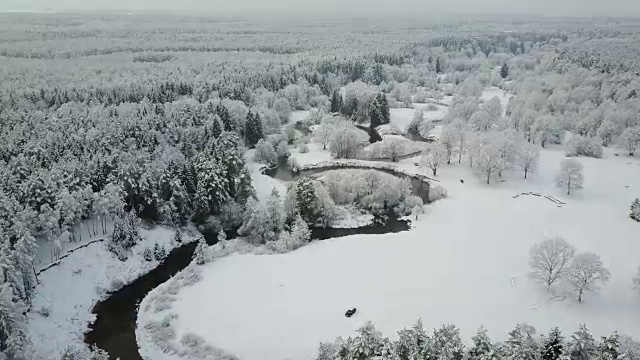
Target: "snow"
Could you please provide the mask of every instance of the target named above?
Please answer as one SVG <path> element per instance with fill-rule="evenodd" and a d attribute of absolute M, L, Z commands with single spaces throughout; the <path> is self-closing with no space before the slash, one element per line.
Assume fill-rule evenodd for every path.
<path fill-rule="evenodd" d="M 300 166 L 311 164 L 315 164 L 320 162 L 329 161 L 333 159 L 329 149 L 323 150 L 321 144 L 317 143 L 308 143 L 309 152 L 305 153 L 301 153 L 296 149 L 291 150 L 291 156 L 295 159 Z"/>
<path fill-rule="evenodd" d="M 424 108 L 424 120 L 436 121 L 441 120 L 446 116 L 448 110 L 448 106 L 440 105 L 435 105 L 439 108 L 436 110 L 426 110 L 427 105 L 429 104 L 413 103 L 414 108 L 390 108 L 390 114 L 391 118 L 390 123 L 391 127 L 399 130 L 404 133 L 413 119 L 414 114 L 416 110 L 414 109 Z"/>
<path fill-rule="evenodd" d="M 158 265 L 158 261 L 144 261 L 142 255 L 144 249 L 157 243 L 164 246 L 168 250 L 173 249 L 177 244 L 173 242 L 174 231 L 164 227 L 156 227 L 152 229 L 141 229 L 140 232 L 144 240 L 132 248 L 132 254 L 126 262 L 119 261 L 107 250 L 105 242 L 96 242 L 74 252 L 61 261 L 59 265 L 50 268 L 39 275 L 40 285 L 37 285 L 32 310 L 28 315 L 27 328 L 39 359 L 58 359 L 62 350 L 74 343 L 82 343 L 88 326 L 96 317 L 90 312 L 95 303 L 109 291 L 115 290 L 153 269 Z M 48 309 L 50 315 L 45 317 L 37 313 L 43 308 Z M 184 240 L 188 240 L 185 233 Z"/>
<path fill-rule="evenodd" d="M 640 250 L 640 225 L 627 217 L 628 208 L 633 198 L 640 196 L 640 167 L 626 164 L 630 160 L 605 153 L 605 159 L 579 158 L 585 166 L 585 189 L 568 198 L 556 188 L 554 178 L 565 153 L 559 149 L 542 150 L 539 174 L 526 181 L 518 171 L 508 176 L 505 182 L 487 185 L 473 175 L 467 165 L 452 165 L 441 168 L 439 178 L 449 194 L 448 198 L 426 207 L 426 214 L 413 223 L 413 231 L 380 235 L 358 235 L 316 242 L 288 254 L 274 255 L 233 255 L 203 266 L 203 281 L 180 290 L 172 309 L 178 316 L 175 324 L 178 335 L 188 331 L 202 336 L 208 343 L 248 360 L 313 358 L 320 341 L 332 341 L 337 336 L 352 336 L 356 328 L 371 320 L 384 335 L 394 337 L 398 329 L 409 326 L 421 317 L 427 329 L 450 323 L 457 324 L 466 343 L 481 324 L 495 340 L 502 340 L 518 322 L 528 322 L 542 332 L 557 325 L 566 333 L 576 330 L 579 323 L 585 323 L 597 337 L 616 331 L 640 338 L 640 325 L 635 318 L 640 300 L 630 284 L 640 259 L 635 256 Z M 562 236 L 579 250 L 597 252 L 613 275 L 611 282 L 605 285 L 599 294 L 588 294 L 583 305 L 570 298 L 558 301 L 528 279 L 528 251 L 533 244 L 552 235 Z M 513 196 L 522 192 L 533 192 L 553 196 L 565 202 L 561 207 L 541 196 Z M 415 159 L 407 159 L 396 165 L 400 168 L 416 172 Z M 359 308 L 354 318 L 344 318 L 344 310 L 351 307 Z"/>
<path fill-rule="evenodd" d="M 500 101 L 503 108 L 503 115 L 506 114 L 506 110 L 509 103 L 509 99 L 513 95 L 508 92 L 497 87 L 487 87 L 483 92 L 480 98 L 481 101 L 484 102 L 488 101 L 494 97 L 498 97 Z"/>
<path fill-rule="evenodd" d="M 310 115 L 311 111 L 312 110 L 295 110 L 291 112 L 289 119 L 289 123 L 295 124 L 296 123 L 300 121 L 304 120 Z"/>

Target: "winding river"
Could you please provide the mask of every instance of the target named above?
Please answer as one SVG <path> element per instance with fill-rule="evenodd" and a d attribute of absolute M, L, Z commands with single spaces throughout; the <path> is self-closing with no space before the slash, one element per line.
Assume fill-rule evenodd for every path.
<path fill-rule="evenodd" d="M 108 352 L 111 359 L 130 360 L 142 360 L 137 347 L 135 331 L 138 307 L 143 298 L 153 289 L 166 281 L 189 264 L 196 246 L 196 241 L 181 246 L 171 251 L 160 265 L 131 283 L 110 294 L 108 298 L 95 304 L 92 311 L 96 316 L 96 320 L 89 326 L 89 330 L 85 335 L 85 343 L 96 346 Z M 312 239 L 326 239 L 359 234 L 376 234 L 393 233 L 410 230 L 410 221 L 398 219 L 394 216 L 387 216 L 384 221 L 376 221 L 372 224 L 357 228 L 312 228 Z M 332 169 L 328 168 L 310 170 L 300 173 L 295 173 L 282 167 L 276 169 L 268 170 L 264 174 L 286 181 L 293 181 L 299 176 L 315 174 Z M 417 178 L 412 178 L 413 192 L 425 200 L 428 200 L 429 184 Z M 410 176 L 389 170 L 375 169 L 398 176 L 406 177 Z M 229 238 L 236 234 L 228 233 Z"/>

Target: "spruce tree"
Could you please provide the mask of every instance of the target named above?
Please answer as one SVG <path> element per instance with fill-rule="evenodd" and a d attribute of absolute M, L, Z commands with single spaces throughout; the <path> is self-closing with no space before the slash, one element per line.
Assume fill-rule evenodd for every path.
<path fill-rule="evenodd" d="M 435 70 L 437 74 L 443 73 L 442 72 L 442 67 L 440 57 L 437 57 L 436 59 Z"/>
<path fill-rule="evenodd" d="M 633 202 L 631 206 L 629 216 L 633 219 L 639 222 L 640 222 L 640 199 L 636 198 Z"/>
<path fill-rule="evenodd" d="M 384 118 L 382 111 L 382 105 L 378 96 L 377 96 L 372 100 L 369 111 L 370 123 L 370 129 L 374 129 L 380 125 L 383 124 Z"/>
<path fill-rule="evenodd" d="M 201 237 L 198 242 L 198 243 L 194 252 L 193 259 L 198 265 L 204 265 L 206 262 L 206 253 L 207 245 L 204 239 L 204 237 Z"/>
<path fill-rule="evenodd" d="M 386 124 L 390 123 L 390 111 L 388 102 L 387 98 L 383 93 L 379 93 L 381 106 L 381 110 L 383 117 L 383 121 L 381 123 Z"/>
<path fill-rule="evenodd" d="M 597 349 L 595 341 L 585 324 L 581 324 L 578 330 L 572 334 L 571 339 L 568 343 L 566 354 L 567 353 L 571 360 L 591 360 L 595 356 Z"/>
<path fill-rule="evenodd" d="M 598 347 L 597 360 L 617 360 L 619 357 L 619 345 L 620 347 L 619 335 L 615 332 L 608 337 L 602 337 L 602 341 Z"/>
<path fill-rule="evenodd" d="M 296 196 L 296 209 L 297 211 L 307 224 L 311 225 L 315 224 L 317 217 L 317 197 L 314 185 L 311 179 L 307 177 L 305 177 L 297 181 L 295 192 Z"/>
<path fill-rule="evenodd" d="M 224 130 L 227 131 L 232 131 L 233 129 L 233 125 L 231 122 L 231 118 L 229 113 L 227 109 L 224 105 L 220 104 L 218 104 L 216 108 L 216 113 L 222 122 L 224 126 Z"/>
<path fill-rule="evenodd" d="M 563 338 L 559 329 L 556 327 L 549 332 L 548 336 L 544 338 L 541 351 L 543 360 L 558 360 L 564 353 Z"/>
<path fill-rule="evenodd" d="M 509 68 L 507 64 L 505 63 L 501 66 L 500 74 L 503 79 L 506 79 L 509 75 Z"/>
<path fill-rule="evenodd" d="M 473 344 L 472 348 L 468 351 L 468 360 L 486 360 L 495 358 L 495 355 L 493 351 L 493 346 L 487 333 L 487 330 L 481 327 L 477 332 L 472 338 Z"/>
<path fill-rule="evenodd" d="M 335 90 L 332 95 L 331 102 L 331 112 L 333 113 L 337 113 L 342 111 L 343 105 L 343 99 L 341 93 L 337 90 Z"/>
<path fill-rule="evenodd" d="M 250 111 L 249 111 L 246 118 L 245 133 L 246 142 L 249 147 L 254 147 L 258 142 L 258 141 L 264 137 L 261 120 L 259 114 L 254 114 Z"/>
<path fill-rule="evenodd" d="M 373 65 L 372 72 L 372 79 L 373 84 L 378 85 L 380 85 L 384 80 L 384 74 L 382 65 L 380 63 L 376 63 Z"/>
<path fill-rule="evenodd" d="M 218 116 L 214 116 L 213 119 L 212 130 L 212 134 L 214 138 L 218 138 L 221 134 L 223 130 L 224 126 L 221 119 Z"/>

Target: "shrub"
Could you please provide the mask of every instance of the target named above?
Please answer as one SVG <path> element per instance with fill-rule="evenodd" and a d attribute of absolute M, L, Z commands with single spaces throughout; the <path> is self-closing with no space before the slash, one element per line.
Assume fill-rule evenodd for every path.
<path fill-rule="evenodd" d="M 431 202 L 446 198 L 448 194 L 446 189 L 443 187 L 439 185 L 434 185 L 436 186 L 432 186 L 429 190 L 429 201 Z"/>
<path fill-rule="evenodd" d="M 598 139 L 590 137 L 586 137 L 578 135 L 574 135 L 567 143 L 567 156 L 584 156 L 596 158 L 602 158 L 603 152 L 602 148 L 601 143 Z"/>
<path fill-rule="evenodd" d="M 163 260 L 166 256 L 166 252 L 165 248 L 157 243 L 154 246 L 153 252 L 155 260 L 159 260 L 157 261 Z"/>
<path fill-rule="evenodd" d="M 143 254 L 143 258 L 144 260 L 149 262 L 153 260 L 153 253 L 151 249 L 147 247 L 147 248 L 144 249 Z"/>

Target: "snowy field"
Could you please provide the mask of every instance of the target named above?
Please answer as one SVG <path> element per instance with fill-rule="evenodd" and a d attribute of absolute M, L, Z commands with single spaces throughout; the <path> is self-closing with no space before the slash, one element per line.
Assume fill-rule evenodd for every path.
<path fill-rule="evenodd" d="M 564 154 L 560 149 L 542 150 L 539 174 L 528 180 L 521 179 L 521 173 L 509 174 L 507 182 L 485 185 L 473 175 L 467 165 L 452 165 L 441 169 L 438 176 L 450 197 L 428 206 L 412 231 L 386 235 L 359 235 L 317 242 L 285 255 L 234 255 L 206 265 L 203 269 L 204 280 L 181 290 L 172 310 L 179 315 L 175 323 L 178 335 L 188 331 L 202 336 L 210 344 L 228 351 L 243 359 L 301 359 L 314 357 L 319 341 L 332 341 L 337 336 L 352 336 L 356 328 L 370 320 L 387 336 L 395 337 L 396 331 L 422 318 L 427 329 L 451 322 L 458 326 L 466 343 L 478 327 L 485 326 L 496 340 L 501 339 L 519 322 L 529 322 L 541 332 L 558 325 L 565 333 L 575 330 L 580 323 L 586 323 L 597 337 L 616 330 L 639 339 L 640 325 L 633 315 L 640 309 L 640 301 L 630 282 L 640 261 L 640 225 L 629 219 L 627 213 L 631 200 L 640 195 L 640 160 L 605 155 L 605 159 L 579 158 L 585 165 L 585 189 L 568 198 L 556 188 L 553 180 Z M 562 236 L 579 250 L 598 252 L 613 276 L 599 294 L 587 294 L 584 304 L 578 304 L 573 298 L 557 299 L 528 280 L 528 251 L 533 244 L 553 235 Z M 567 203 L 560 207 L 543 197 L 513 195 L 531 191 L 554 196 Z M 402 161 L 398 166 L 415 172 L 414 158 Z M 344 310 L 356 306 L 358 313 L 352 318 L 344 318 Z M 313 153 L 299 155 L 311 158 Z"/>
<path fill-rule="evenodd" d="M 163 227 L 157 227 L 150 230 L 140 229 L 140 233 L 144 240 L 133 248 L 129 259 L 124 262 L 119 261 L 107 250 L 105 242 L 97 242 L 72 253 L 57 265 L 43 272 L 39 277 L 40 285 L 35 288 L 36 294 L 33 301 L 33 311 L 29 312 L 27 327 L 39 359 L 59 359 L 59 353 L 69 345 L 82 343 L 88 326 L 96 317 L 90 312 L 96 302 L 105 297 L 107 291 L 116 290 L 156 267 L 159 262 L 155 260 L 145 262 L 142 255 L 145 248 L 152 247 L 157 243 L 169 251 L 178 244 L 173 241 L 174 231 Z M 194 238 L 184 233 L 183 241 Z M 46 311 L 48 316 L 41 315 Z"/>
<path fill-rule="evenodd" d="M 509 103 L 510 97 L 513 96 L 506 91 L 496 87 L 490 87 L 485 89 L 480 97 L 481 102 L 486 102 L 490 100 L 494 97 L 498 97 L 502 105 L 503 109 L 503 115 L 506 114 L 506 110 Z"/>
<path fill-rule="evenodd" d="M 404 133 L 413 119 L 414 114 L 416 110 L 414 109 L 422 108 L 426 108 L 427 104 L 414 103 L 414 108 L 394 108 L 390 109 L 390 115 L 391 117 L 390 124 L 394 126 L 402 132 Z M 432 121 L 442 120 L 447 113 L 449 107 L 441 105 L 437 105 L 438 109 L 430 111 L 425 109 L 424 114 L 424 119 Z"/>

